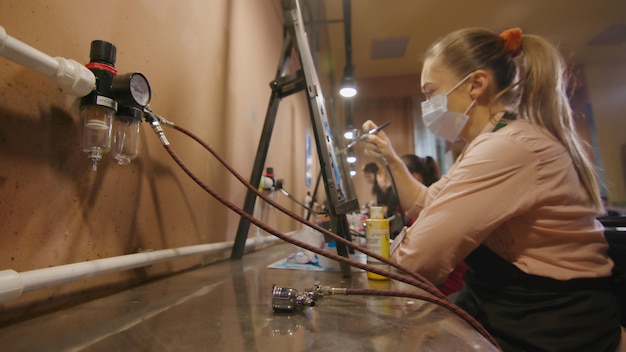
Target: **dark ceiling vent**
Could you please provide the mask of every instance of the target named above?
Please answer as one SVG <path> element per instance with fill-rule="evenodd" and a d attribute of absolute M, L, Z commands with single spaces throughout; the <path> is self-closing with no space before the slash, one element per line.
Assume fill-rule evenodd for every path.
<path fill-rule="evenodd" d="M 400 37 L 396 38 L 374 39 L 373 38 L 371 48 L 371 59 L 381 59 L 402 58 L 405 54 L 408 45 L 409 39 L 408 37 Z"/>
<path fill-rule="evenodd" d="M 608 45 L 616 45 L 621 44 L 626 42 L 626 23 L 620 23 L 618 24 L 612 24 L 598 34 L 587 43 L 591 46 Z"/>

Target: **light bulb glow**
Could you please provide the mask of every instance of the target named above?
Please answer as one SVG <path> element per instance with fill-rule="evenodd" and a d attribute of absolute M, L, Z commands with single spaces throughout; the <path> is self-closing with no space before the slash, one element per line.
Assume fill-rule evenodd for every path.
<path fill-rule="evenodd" d="M 339 92 L 341 96 L 346 97 L 353 97 L 357 94 L 357 90 L 353 87 L 342 87 Z"/>

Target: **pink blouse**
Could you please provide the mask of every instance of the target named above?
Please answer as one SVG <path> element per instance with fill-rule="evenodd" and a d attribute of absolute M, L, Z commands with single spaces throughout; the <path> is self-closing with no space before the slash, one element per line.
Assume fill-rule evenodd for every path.
<path fill-rule="evenodd" d="M 577 175 L 568 152 L 558 141 L 542 128 L 523 120 L 517 120 L 492 134 L 493 124 L 486 127 L 484 131 L 471 142 L 446 175 L 428 188 L 424 187 L 415 203 L 407 212 L 408 216 L 417 219 L 407 231 L 406 235 L 392 255 L 392 260 L 424 276 L 436 284 L 443 282 L 458 263 L 482 242 L 494 252 L 527 273 L 563 280 L 574 278 L 610 276 L 613 263 L 607 255 L 607 244 L 603 236 L 603 227 L 595 218 L 597 214 Z"/>

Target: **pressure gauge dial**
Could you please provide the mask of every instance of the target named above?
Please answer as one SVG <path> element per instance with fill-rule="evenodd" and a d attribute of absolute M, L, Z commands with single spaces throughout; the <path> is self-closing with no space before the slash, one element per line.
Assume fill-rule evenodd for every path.
<path fill-rule="evenodd" d="M 150 102 L 151 96 L 151 88 L 145 76 L 137 71 L 133 73 L 129 73 L 118 75 L 113 78 L 112 87 L 113 94 L 120 105 L 144 107 Z"/>

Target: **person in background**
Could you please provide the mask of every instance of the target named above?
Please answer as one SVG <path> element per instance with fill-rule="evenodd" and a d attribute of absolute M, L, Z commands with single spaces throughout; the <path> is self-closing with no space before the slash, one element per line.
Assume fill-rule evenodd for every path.
<path fill-rule="evenodd" d="M 440 179 L 440 170 L 436 161 L 430 156 L 422 158 L 414 154 L 406 154 L 400 157 L 407 167 L 408 170 L 415 179 L 426 186 L 428 186 Z"/>
<path fill-rule="evenodd" d="M 386 172 L 374 162 L 369 162 L 363 168 L 363 173 L 366 180 L 372 187 L 372 194 L 376 196 L 375 204 L 367 204 L 370 205 L 380 205 L 384 207 L 385 211 L 385 217 L 388 218 L 394 215 L 399 206 L 399 201 L 393 189 L 392 184 Z"/>
<path fill-rule="evenodd" d="M 606 196 L 602 195 L 601 197 L 605 212 L 603 216 L 610 217 L 618 217 L 623 215 L 617 210 L 609 208 L 608 198 Z"/>
<path fill-rule="evenodd" d="M 427 186 L 429 186 L 440 179 L 440 171 L 438 164 L 433 158 L 429 156 L 422 158 L 414 154 L 405 154 L 400 157 L 406 166 L 410 174 L 419 182 Z M 464 261 L 460 261 L 448 277 L 438 288 L 442 293 L 451 298 L 455 298 L 456 294 L 460 291 L 463 285 L 463 275 L 467 269 L 467 265 Z M 409 219 L 408 224 L 409 225 L 413 223 L 414 219 Z"/>
<path fill-rule="evenodd" d="M 620 327 L 619 307 L 614 287 L 616 282 L 612 276 L 613 262 L 607 254 L 608 246 L 603 234 L 604 228 L 596 218 L 604 212 L 594 168 L 577 134 L 567 94 L 566 63 L 557 49 L 545 39 L 513 29 L 497 34 L 485 29 L 472 28 L 455 31 L 436 41 L 425 54 L 421 76 L 421 86 L 427 100 L 422 103 L 422 118 L 426 127 L 438 136 L 452 142 L 462 138 L 466 146 L 446 175 L 429 187 L 422 185 L 411 176 L 383 130 L 364 138 L 372 145 L 366 149 L 385 158 L 394 175 L 402 207 L 416 221 L 398 238 L 390 259 L 406 269 L 420 274 L 436 285 L 441 284 L 460 261 L 465 260 L 469 267 L 464 276 L 465 283 L 455 303 L 477 319 L 496 340 L 504 351 L 617 351 L 623 333 Z M 363 123 L 363 130 L 371 130 L 377 126 L 371 121 Z"/>
<path fill-rule="evenodd" d="M 310 215 L 314 208 L 314 204 L 312 196 L 310 191 L 307 191 L 304 200 L 305 209 L 304 207 L 303 217 L 306 218 Z"/>

